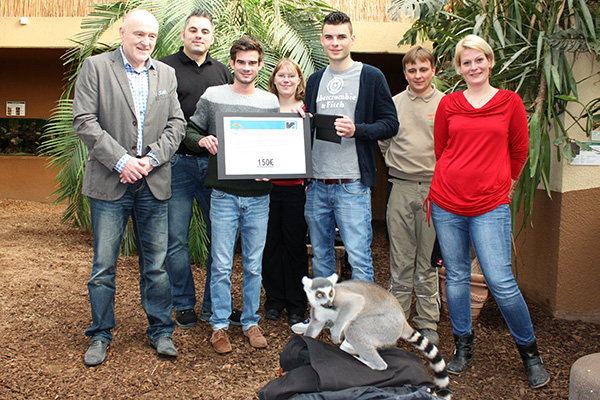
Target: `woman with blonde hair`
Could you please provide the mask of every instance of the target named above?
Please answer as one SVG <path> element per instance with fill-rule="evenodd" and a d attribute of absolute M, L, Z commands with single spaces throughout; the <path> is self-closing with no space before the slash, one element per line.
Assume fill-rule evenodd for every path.
<path fill-rule="evenodd" d="M 468 35 L 457 44 L 454 61 L 455 70 L 466 82 L 468 89 L 446 95 L 441 101 L 437 110 L 434 129 L 435 151 L 437 161 L 429 195 L 432 216 L 446 268 L 448 305 L 456 348 L 453 360 L 448 363 L 448 373 L 461 374 L 473 359 L 473 339 L 470 296 L 471 258 L 471 243 L 474 248 L 487 284 L 497 303 L 516 343 L 526 369 L 530 386 L 535 389 L 546 385 L 550 379 L 538 351 L 529 311 L 512 272 L 511 255 L 512 224 L 509 203 L 522 168 L 527 159 L 529 142 L 527 117 L 521 98 L 514 92 L 495 88 L 488 82 L 495 61 L 493 50 L 485 40 L 475 35 Z"/>
<path fill-rule="evenodd" d="M 304 216 L 304 207 L 306 200 L 305 190 L 303 179 L 282 180 L 272 179 L 273 189 L 270 195 L 270 207 L 267 238 L 263 255 L 263 284 L 266 295 L 265 307 L 267 320 L 279 320 L 282 310 L 287 309 L 288 323 L 292 325 L 303 321 L 307 309 L 306 298 L 301 281 L 302 277 L 308 275 L 308 260 L 306 244 L 307 227 Z M 283 58 L 277 64 L 269 80 L 269 91 L 278 96 L 281 112 L 288 112 L 302 108 L 305 91 L 305 79 L 299 66 L 293 59 Z"/>

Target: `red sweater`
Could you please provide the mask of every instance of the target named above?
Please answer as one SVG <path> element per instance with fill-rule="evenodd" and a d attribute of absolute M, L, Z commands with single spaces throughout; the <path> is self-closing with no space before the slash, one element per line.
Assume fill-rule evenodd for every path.
<path fill-rule="evenodd" d="M 516 180 L 527 158 L 529 141 L 527 117 L 521 98 L 513 91 L 499 90 L 490 101 L 477 110 L 468 102 L 462 91 L 449 94 L 442 98 L 437 110 L 434 129 L 435 153 L 437 161 L 429 195 L 430 199 L 446 211 L 463 216 L 478 216 L 490 211 L 503 204 L 509 204 L 508 196 L 512 179 Z"/>
<path fill-rule="evenodd" d="M 272 179 L 271 182 L 272 183 L 277 186 L 294 186 L 298 185 L 303 184 L 304 180 L 305 179 L 299 178 L 301 179 L 293 179 L 289 180 L 279 179 Z M 307 109 L 303 103 L 301 109 L 304 111 Z"/>

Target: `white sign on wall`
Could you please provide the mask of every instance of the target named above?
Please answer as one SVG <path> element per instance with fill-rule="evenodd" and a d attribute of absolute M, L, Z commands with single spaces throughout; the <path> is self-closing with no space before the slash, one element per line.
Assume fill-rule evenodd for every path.
<path fill-rule="evenodd" d="M 7 101 L 6 104 L 6 115 L 9 116 L 24 116 L 26 115 L 25 110 L 25 105 L 26 105 L 25 101 Z"/>
<path fill-rule="evenodd" d="M 593 149 L 592 151 L 588 150 L 579 149 L 576 155 L 570 164 L 571 165 L 600 165 L 600 143 L 588 142 L 583 142 L 589 145 Z"/>

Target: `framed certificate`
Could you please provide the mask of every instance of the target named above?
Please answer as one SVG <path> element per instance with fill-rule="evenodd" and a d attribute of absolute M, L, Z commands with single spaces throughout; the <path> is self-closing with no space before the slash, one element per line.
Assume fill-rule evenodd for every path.
<path fill-rule="evenodd" d="M 310 133 L 310 125 L 308 117 L 303 118 L 295 113 L 218 113 L 216 121 L 218 145 L 217 162 L 219 179 L 292 178 L 303 178 L 312 176 L 312 163 Z"/>

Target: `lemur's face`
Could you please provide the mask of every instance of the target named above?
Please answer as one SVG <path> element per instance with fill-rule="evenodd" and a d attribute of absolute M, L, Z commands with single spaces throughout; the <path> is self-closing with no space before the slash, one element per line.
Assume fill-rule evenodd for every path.
<path fill-rule="evenodd" d="M 320 306 L 327 308 L 333 308 L 333 301 L 335 294 L 335 289 L 331 286 L 330 287 L 320 288 L 315 291 L 314 295 L 315 299 L 315 303 Z"/>
<path fill-rule="evenodd" d="M 327 278 L 320 277 L 312 279 L 305 277 L 302 280 L 304 290 L 310 303 L 314 307 L 318 307 L 333 308 L 333 303 L 335 295 L 335 284 L 338 278 L 337 274 L 334 274 Z"/>

